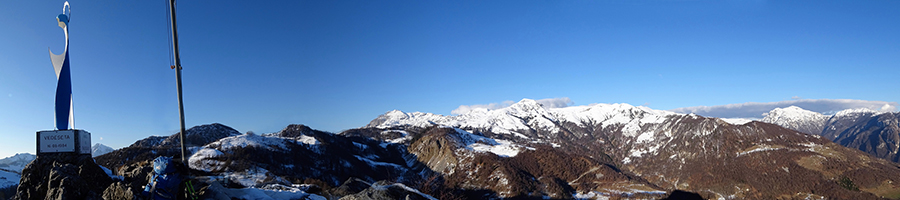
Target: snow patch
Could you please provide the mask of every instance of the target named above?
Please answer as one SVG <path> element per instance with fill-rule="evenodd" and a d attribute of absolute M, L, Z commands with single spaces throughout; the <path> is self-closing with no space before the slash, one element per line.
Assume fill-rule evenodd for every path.
<path fill-rule="evenodd" d="M 784 148 L 775 146 L 770 145 L 757 145 L 753 147 L 751 147 L 751 149 L 743 151 L 738 153 L 737 156 L 740 156 L 756 152 L 769 151 L 770 151 L 782 149 Z"/>
<path fill-rule="evenodd" d="M 352 142 L 353 145 L 362 150 L 364 150 L 368 149 L 368 146 L 367 145 L 355 142 Z"/>
<path fill-rule="evenodd" d="M 296 185 L 288 186 L 280 184 L 268 184 L 258 188 L 247 188 L 235 189 L 220 187 L 222 186 L 215 187 L 215 190 L 223 193 L 228 197 L 239 199 L 256 200 L 266 200 L 289 199 L 297 199 L 320 200 L 328 200 L 325 197 L 314 194 L 307 193 L 300 189 L 301 185 Z"/>
<path fill-rule="evenodd" d="M 458 128 L 454 128 L 460 135 L 461 142 L 467 147 L 465 148 L 478 152 L 489 152 L 502 157 L 513 157 L 517 155 L 522 149 L 529 149 L 533 150 L 533 148 L 522 146 L 506 140 L 489 138 L 482 136 L 476 135 L 464 130 Z"/>
<path fill-rule="evenodd" d="M 638 134 L 637 142 L 640 143 L 651 141 L 653 141 L 654 140 L 653 133 L 649 132 L 646 132 L 639 135 Z"/>
<path fill-rule="evenodd" d="M 399 187 L 409 192 L 418 194 L 425 198 L 429 200 L 438 200 L 438 199 L 431 196 L 423 193 L 417 190 L 407 186 L 401 183 L 392 183 L 394 184 L 387 185 L 383 185 L 373 184 L 371 187 L 376 190 L 386 190 L 388 187 L 393 186 Z"/>
<path fill-rule="evenodd" d="M 276 148 L 282 150 L 287 150 L 285 143 L 286 139 L 275 137 L 260 136 L 253 134 L 245 134 L 243 135 L 233 136 L 224 138 L 206 145 L 206 147 L 218 147 L 218 149 L 226 150 L 228 149 L 242 147 L 240 148 L 249 147 L 255 147 Z"/>
<path fill-rule="evenodd" d="M 367 163 L 371 166 L 384 166 L 393 167 L 399 169 L 406 169 L 402 166 L 397 164 L 391 163 L 374 161 L 368 158 L 356 155 L 353 156 L 355 157 L 361 161 L 363 161 Z"/>
<path fill-rule="evenodd" d="M 101 165 L 98 165 L 108 176 L 114 180 L 123 181 L 124 181 L 124 177 L 122 176 L 118 176 L 114 174 L 111 170 Z"/>
<path fill-rule="evenodd" d="M 224 162 L 215 159 L 216 157 L 223 156 L 224 153 L 216 149 L 208 148 L 204 148 L 199 150 L 190 157 L 188 161 L 189 167 L 193 169 L 209 172 L 222 170 L 228 166 L 224 166 Z"/>
<path fill-rule="evenodd" d="M 287 183 L 287 181 L 280 177 L 275 176 L 265 169 L 257 167 L 244 171 L 232 173 L 225 175 L 225 177 L 237 183 L 246 187 L 255 187 L 258 185 L 271 182 L 282 183 Z"/>
<path fill-rule="evenodd" d="M 316 145 L 320 144 L 318 140 L 314 137 L 305 135 L 301 135 L 296 141 L 303 144 L 312 145 Z"/>
<path fill-rule="evenodd" d="M 754 119 L 742 118 L 719 118 L 725 122 L 734 125 L 743 125 L 750 122 L 754 121 Z"/>

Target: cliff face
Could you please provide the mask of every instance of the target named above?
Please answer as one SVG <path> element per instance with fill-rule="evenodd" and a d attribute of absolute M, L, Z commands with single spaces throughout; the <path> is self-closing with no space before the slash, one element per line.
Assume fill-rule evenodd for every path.
<path fill-rule="evenodd" d="M 59 153 L 60 154 L 41 155 L 25 167 L 23 171 L 19 186 L 13 199 L 26 199 L 30 200 L 47 199 L 102 199 L 103 192 L 113 181 L 105 171 L 98 165 L 94 161 L 90 155 L 78 155 Z"/>

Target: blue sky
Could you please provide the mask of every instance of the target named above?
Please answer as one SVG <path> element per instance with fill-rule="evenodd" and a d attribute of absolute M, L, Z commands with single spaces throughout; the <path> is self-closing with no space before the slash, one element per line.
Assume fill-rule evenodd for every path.
<path fill-rule="evenodd" d="M 448 114 L 461 105 L 478 105 L 523 99 L 568 98 L 576 105 L 595 103 L 625 103 L 662 109 L 758 102 L 780 102 L 797 97 L 805 99 L 848 99 L 897 102 L 900 66 L 900 1 L 624 1 L 183 1 L 178 4 L 178 21 L 184 81 L 186 124 L 190 126 L 219 122 L 241 131 L 274 132 L 294 123 L 332 132 L 363 126 L 382 113 L 393 109 Z M 118 148 L 150 135 L 171 135 L 179 130 L 174 71 L 169 69 L 170 61 L 166 1 L 73 1 L 70 28 L 70 51 L 76 128 L 92 131 L 94 141 Z M 64 1 L 1 1 L 0 10 L 0 108 L 0 158 L 19 152 L 34 152 L 34 131 L 53 129 L 53 104 L 56 80 L 46 48 L 61 54 L 65 38 L 55 21 Z"/>

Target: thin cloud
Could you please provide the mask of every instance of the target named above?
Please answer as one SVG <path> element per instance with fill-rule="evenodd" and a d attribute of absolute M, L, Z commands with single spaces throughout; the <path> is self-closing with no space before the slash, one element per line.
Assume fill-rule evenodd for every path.
<path fill-rule="evenodd" d="M 543 107 L 548 108 L 561 108 L 570 106 L 574 104 L 572 100 L 569 100 L 571 99 L 567 97 L 564 97 L 560 98 L 552 98 L 536 100 L 536 102 L 540 103 Z"/>
<path fill-rule="evenodd" d="M 511 101 L 504 101 L 500 103 L 496 103 L 473 105 L 460 105 L 458 108 L 451 111 L 451 114 L 456 115 L 464 114 L 476 109 L 483 109 L 492 110 L 504 108 L 508 107 L 517 102 Z M 553 98 L 534 100 L 539 103 L 546 108 L 559 108 L 566 107 L 570 106 L 574 104 L 570 98 L 566 97 L 560 98 Z"/>
<path fill-rule="evenodd" d="M 767 102 L 763 103 L 757 102 L 753 102 L 713 106 L 702 106 L 679 108 L 669 110 L 678 113 L 692 113 L 704 116 L 723 118 L 761 118 L 763 113 L 769 112 L 773 109 L 795 106 L 808 110 L 821 113 L 831 113 L 847 109 L 852 109 L 865 108 L 877 111 L 893 112 L 898 110 L 898 102 L 874 101 L 847 99 L 800 99 L 794 100 L 775 102 Z"/>

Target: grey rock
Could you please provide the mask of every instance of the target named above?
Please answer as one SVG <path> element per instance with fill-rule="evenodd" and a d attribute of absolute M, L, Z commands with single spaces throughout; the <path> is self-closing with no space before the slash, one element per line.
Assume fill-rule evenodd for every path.
<path fill-rule="evenodd" d="M 103 191 L 103 199 L 108 200 L 132 200 L 137 199 L 133 191 L 131 186 L 125 183 L 121 182 L 117 182 L 112 184 Z"/>
<path fill-rule="evenodd" d="M 79 155 L 68 153 L 59 153 L 55 154 L 41 155 L 25 167 L 14 199 L 101 199 L 101 194 L 113 181 L 93 160 L 90 155 Z"/>
<path fill-rule="evenodd" d="M 429 199 L 415 192 L 406 189 L 398 184 L 393 184 L 389 182 L 385 181 L 380 181 L 373 184 L 368 188 L 358 193 L 342 197 L 340 200 L 395 200 L 399 199 L 416 200 L 422 200 Z"/>

